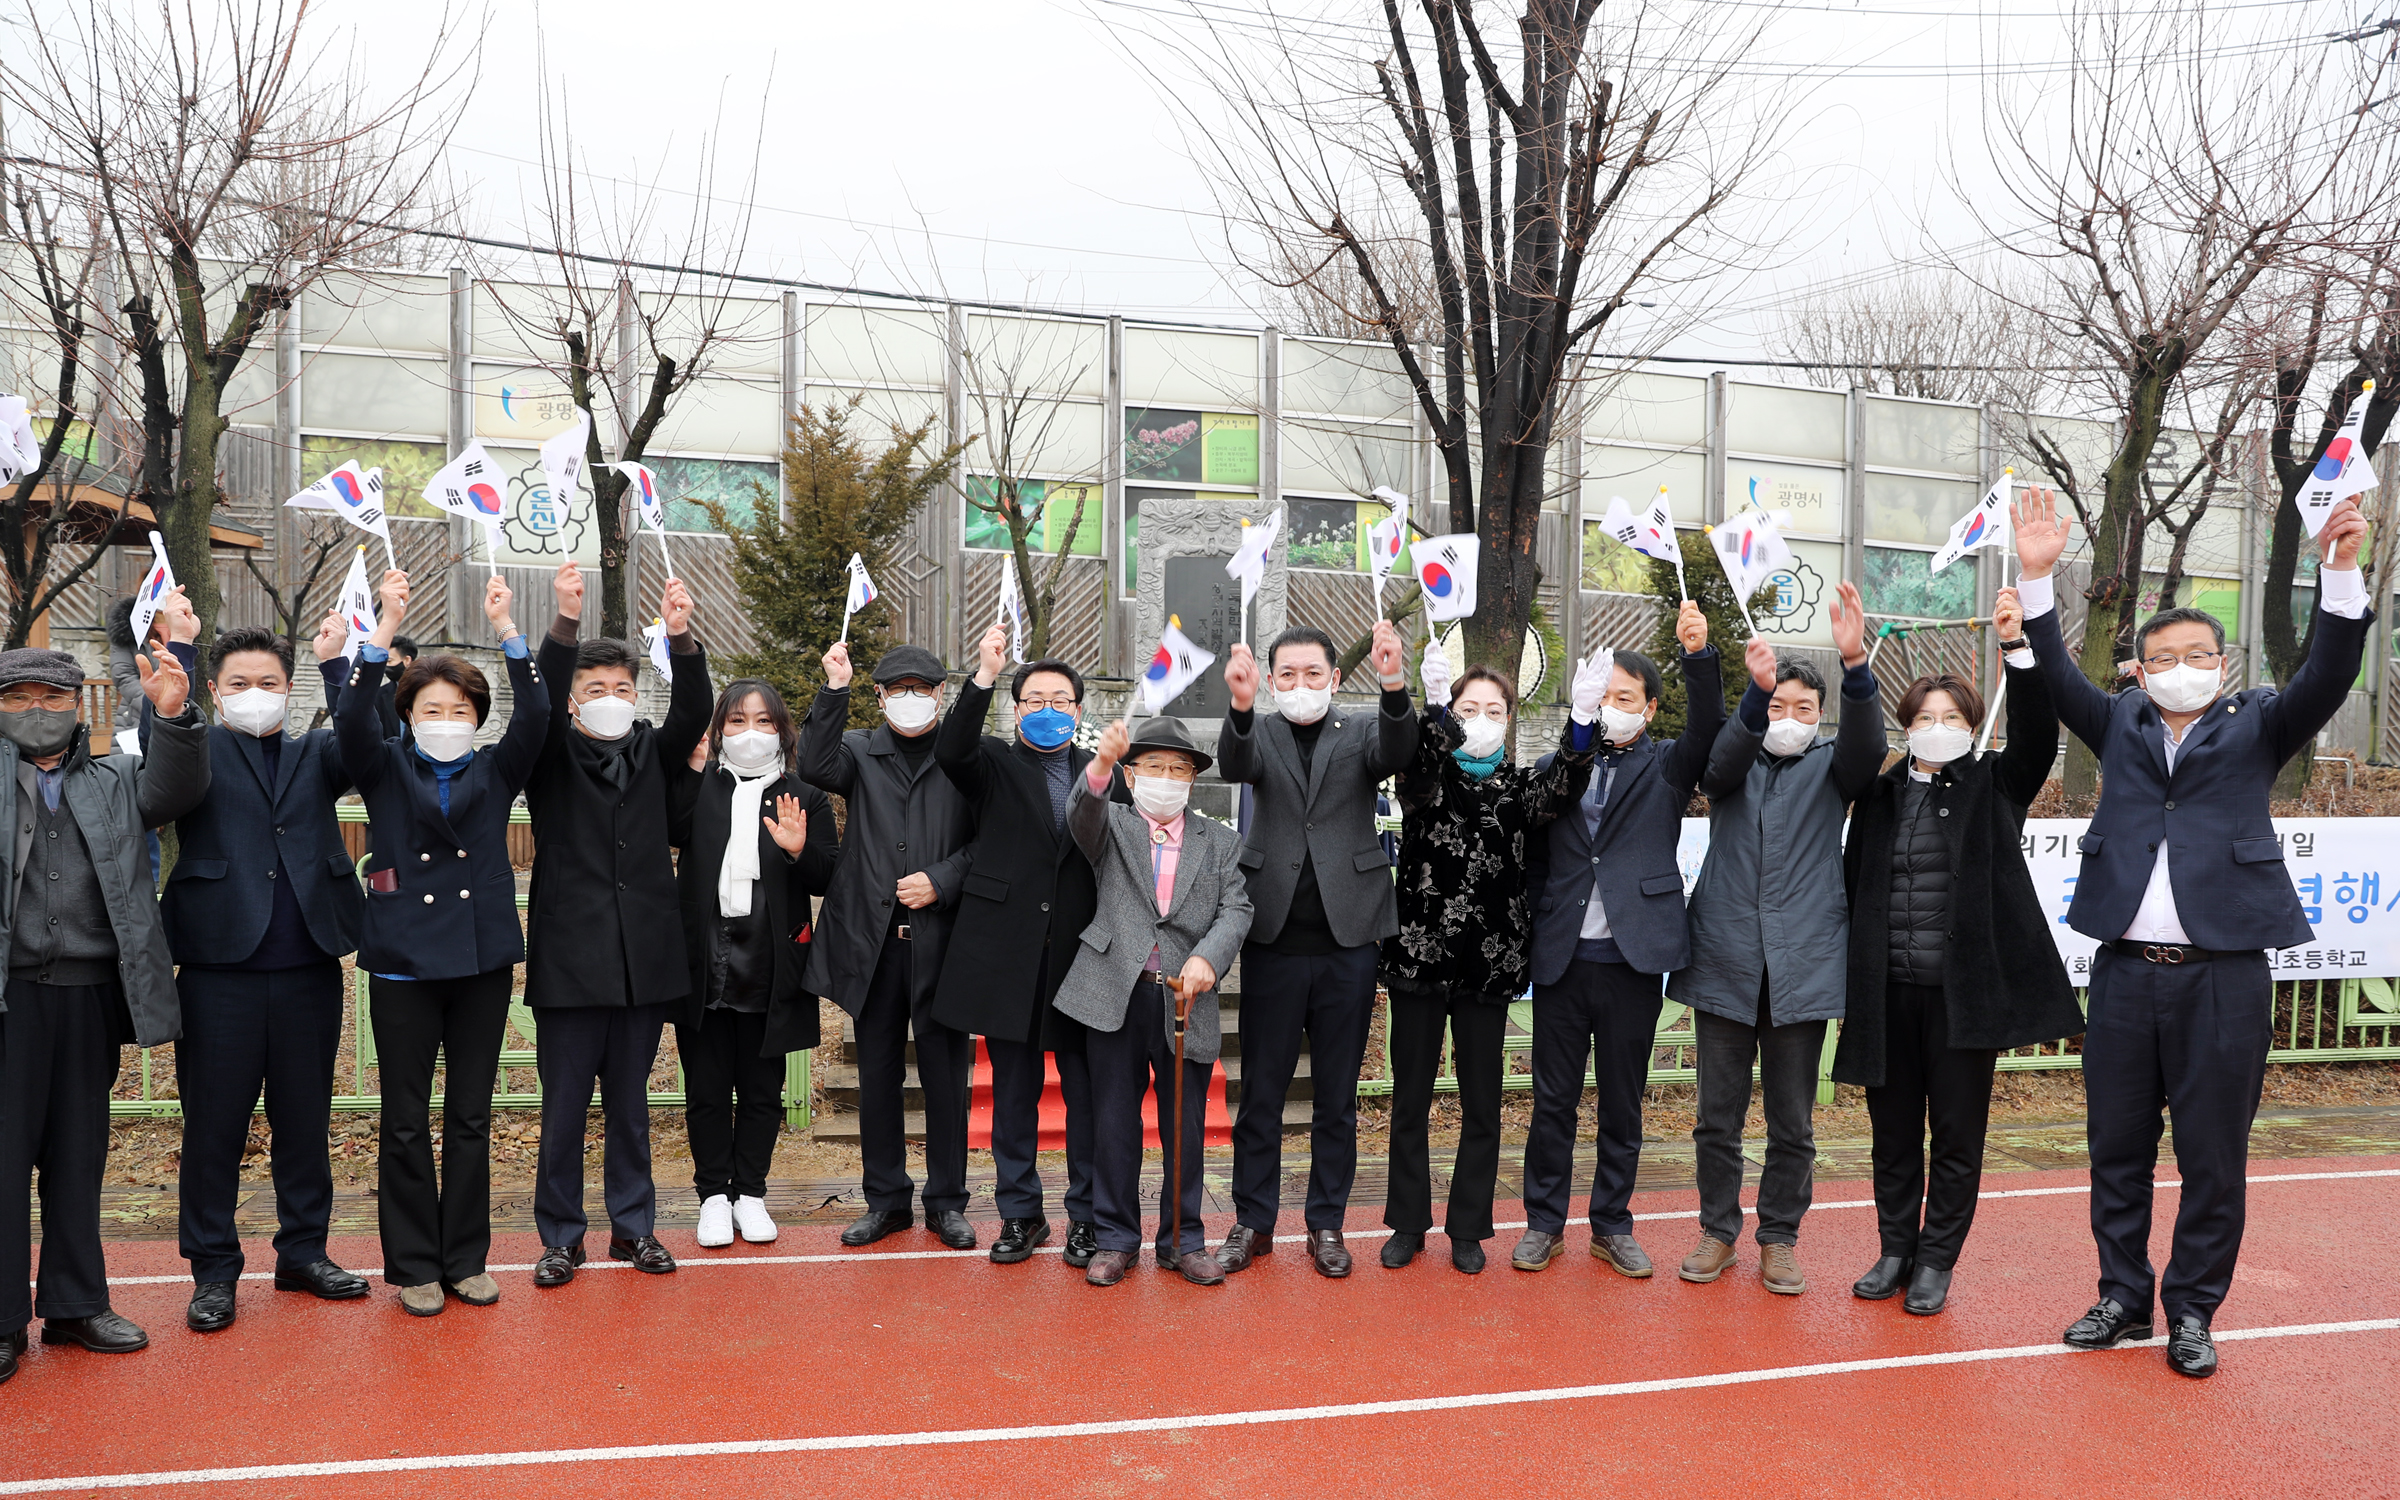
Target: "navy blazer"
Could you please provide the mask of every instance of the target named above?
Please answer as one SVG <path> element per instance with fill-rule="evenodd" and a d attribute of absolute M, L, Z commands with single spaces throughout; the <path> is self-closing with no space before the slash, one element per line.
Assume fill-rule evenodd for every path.
<path fill-rule="evenodd" d="M 1708 647 L 1680 658 L 1689 703 L 1686 728 L 1676 741 L 1661 743 L 1644 734 L 1621 749 L 1602 745 L 1585 799 L 1556 819 L 1529 847 L 1527 881 L 1536 903 L 1530 972 L 1535 984 L 1557 984 L 1573 960 L 1596 877 L 1614 942 L 1637 973 L 1663 974 L 1685 966 L 1690 954 L 1683 885 L 1677 855 L 1682 819 L 1725 718 L 1717 650 Z M 1606 799 L 1595 838 L 1591 830 L 1587 800 L 1605 786 Z"/>
<path fill-rule="evenodd" d="M 515 965 L 526 953 L 506 835 L 512 804 L 530 775 L 548 733 L 549 697 L 532 660 L 506 657 L 514 697 L 510 721 L 499 742 L 478 749 L 452 780 L 448 816 L 441 809 L 433 766 L 416 751 L 412 731 L 384 740 L 374 698 L 389 663 L 360 661 L 334 715 L 341 755 L 369 811 L 371 852 L 358 966 L 372 973 L 430 980 L 464 978 Z M 386 874 L 392 890 L 376 889 L 376 876 Z"/>
<path fill-rule="evenodd" d="M 2146 693 L 2136 688 L 2111 696 L 2087 679 L 2069 657 L 2054 608 L 2026 621 L 2026 634 L 2054 695 L 2060 721 L 2099 756 L 2102 783 L 2099 807 L 2081 843 L 2082 863 L 2067 920 L 2076 931 L 2102 941 L 2121 939 L 2136 915 L 2162 843 L 2169 848 L 2169 874 L 2178 918 L 2195 946 L 2226 951 L 2279 949 L 2309 942 L 2313 935 L 2286 868 L 2269 812 L 2270 789 L 2283 764 L 2312 745 L 2316 734 L 2342 705 L 2358 671 L 2373 613 L 2355 621 L 2319 609 L 2310 656 L 2283 689 L 2257 688 L 2223 697 L 2187 727 L 2171 776 L 2165 760 L 2164 721 Z"/>

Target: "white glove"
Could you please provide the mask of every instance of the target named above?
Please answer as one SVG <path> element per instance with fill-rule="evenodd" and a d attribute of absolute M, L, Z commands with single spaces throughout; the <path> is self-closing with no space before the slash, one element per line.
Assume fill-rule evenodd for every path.
<path fill-rule="evenodd" d="M 1596 721 L 1613 673 L 1613 652 L 1602 647 L 1590 658 L 1578 664 L 1572 681 L 1571 692 L 1571 717 L 1575 723 L 1588 724 Z"/>
<path fill-rule="evenodd" d="M 1452 699 L 1452 676 L 1445 652 L 1439 642 L 1429 642 L 1421 663 L 1421 680 L 1427 706 L 1447 706 Z"/>

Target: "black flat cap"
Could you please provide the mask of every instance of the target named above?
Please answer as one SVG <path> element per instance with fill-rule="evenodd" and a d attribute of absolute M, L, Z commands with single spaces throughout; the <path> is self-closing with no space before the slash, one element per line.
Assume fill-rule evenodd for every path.
<path fill-rule="evenodd" d="M 885 685 L 904 679 L 916 679 L 938 686 L 946 680 L 947 670 L 941 660 L 932 652 L 919 646 L 902 644 L 886 651 L 878 660 L 872 670 L 871 677 L 875 683 Z"/>
<path fill-rule="evenodd" d="M 1197 749 L 1180 717 L 1156 716 L 1138 720 L 1132 730 L 1126 761 L 1130 761 L 1146 750 L 1175 750 L 1192 758 L 1196 771 L 1205 772 L 1213 763 L 1212 757 Z"/>

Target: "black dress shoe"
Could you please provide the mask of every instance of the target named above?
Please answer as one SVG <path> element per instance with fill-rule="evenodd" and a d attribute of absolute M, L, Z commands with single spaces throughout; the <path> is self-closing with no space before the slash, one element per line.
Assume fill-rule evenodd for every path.
<path fill-rule="evenodd" d="M 913 1226 L 915 1220 L 911 1211 L 878 1211 L 870 1210 L 844 1229 L 840 1237 L 842 1245 L 855 1248 L 871 1244 L 893 1233 Z"/>
<path fill-rule="evenodd" d="M 322 1300 L 346 1300 L 367 1296 L 371 1288 L 367 1281 L 345 1270 L 329 1259 L 321 1259 L 303 1266 L 278 1267 L 272 1283 L 276 1290 L 308 1292 Z"/>
<path fill-rule="evenodd" d="M 990 1260 L 996 1264 L 1013 1264 L 1027 1260 L 1037 1247 L 1047 1242 L 1051 1235 L 1051 1227 L 1046 1218 L 1014 1218 L 1004 1220 L 1000 1236 L 995 1241 L 990 1251 Z"/>
<path fill-rule="evenodd" d="M 1887 1300 L 1898 1293 L 1907 1285 L 1913 1269 L 1913 1261 L 1908 1258 L 1887 1255 L 1882 1257 L 1853 1284 L 1853 1296 L 1863 1300 Z"/>
<path fill-rule="evenodd" d="M 2065 1331 L 2062 1341 L 2073 1347 L 2087 1349 L 2106 1349 L 2125 1341 L 2145 1340 L 2155 1336 L 2146 1310 L 2137 1321 L 2129 1310 L 2112 1298 L 2103 1298 Z"/>
<path fill-rule="evenodd" d="M 1220 1264 L 1229 1274 L 1237 1273 L 1251 1265 L 1255 1260 L 1273 1253 L 1273 1236 L 1271 1230 L 1258 1230 L 1237 1223 L 1229 1231 L 1215 1254 Z"/>
<path fill-rule="evenodd" d="M 1452 1239 L 1451 1244 L 1451 1256 L 1454 1269 L 1469 1275 L 1480 1274 L 1486 1267 L 1486 1256 L 1482 1243 L 1476 1240 Z"/>
<path fill-rule="evenodd" d="M 2169 1365 L 2178 1374 L 2197 1379 L 2209 1378 L 2217 1371 L 2218 1360 L 2210 1330 L 2198 1317 L 2186 1314 L 2175 1320 L 2168 1335 L 2167 1358 Z"/>
<path fill-rule="evenodd" d="M 1335 1229 L 1309 1230 L 1308 1240 L 1312 1264 L 1319 1274 L 1330 1279 L 1340 1279 L 1348 1276 L 1352 1269 L 1352 1258 L 1344 1244 L 1341 1232 Z"/>
<path fill-rule="evenodd" d="M 27 1337 L 24 1329 L 20 1328 L 6 1335 L 0 1335 L 0 1383 L 4 1383 L 16 1374 L 20 1359 L 27 1347 Z"/>
<path fill-rule="evenodd" d="M 639 1271 L 648 1274 L 668 1274 L 677 1271 L 677 1265 L 671 1254 L 655 1236 L 648 1234 L 633 1238 L 612 1237 L 609 1252 L 612 1259 L 629 1262 Z"/>
<path fill-rule="evenodd" d="M 45 1344 L 75 1343 L 93 1352 L 134 1352 L 147 1347 L 147 1334 L 141 1328 L 112 1310 L 84 1318 L 46 1319 L 40 1339 Z"/>
<path fill-rule="evenodd" d="M 1070 1267 L 1087 1267 L 1098 1250 L 1096 1223 L 1071 1221 L 1069 1234 L 1063 1250 L 1063 1261 Z"/>
<path fill-rule="evenodd" d="M 200 1333 L 212 1333 L 231 1326 L 236 1321 L 235 1281 L 198 1283 L 187 1309 L 186 1319 L 188 1328 Z"/>
<path fill-rule="evenodd" d="M 972 1250 L 978 1246 L 977 1233 L 961 1211 L 952 1210 L 928 1215 L 928 1226 L 947 1248 L 958 1250 Z"/>
<path fill-rule="evenodd" d="M 586 1263 L 586 1252 L 579 1242 L 572 1246 L 545 1246 L 535 1264 L 532 1279 L 536 1288 L 549 1289 L 567 1285 L 575 1276 L 577 1268 Z"/>
<path fill-rule="evenodd" d="M 1915 1269 L 1904 1300 L 1904 1312 L 1914 1315 L 1928 1316 L 1940 1313 L 1945 1306 L 1952 1275 L 1951 1269 L 1919 1265 Z"/>
<path fill-rule="evenodd" d="M 1380 1253 L 1380 1262 L 1385 1268 L 1398 1269 L 1408 1266 L 1423 1249 L 1424 1237 L 1422 1233 L 1394 1231 L 1388 1237 Z"/>

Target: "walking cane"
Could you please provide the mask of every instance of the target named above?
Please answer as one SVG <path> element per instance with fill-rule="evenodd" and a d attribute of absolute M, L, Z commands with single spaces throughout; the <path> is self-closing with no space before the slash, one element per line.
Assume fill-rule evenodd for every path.
<path fill-rule="evenodd" d="M 1172 1225 L 1169 1242 L 1177 1262 L 1180 1263 L 1180 1226 L 1181 1182 L 1183 1171 L 1183 1141 L 1182 1114 L 1184 1106 L 1184 1070 L 1186 1035 L 1186 1018 L 1189 1002 L 1182 991 L 1188 982 L 1179 977 L 1175 982 L 1175 1016 L 1176 1064 L 1173 1091 L 1174 1132 L 1173 1159 L 1173 1192 Z"/>

